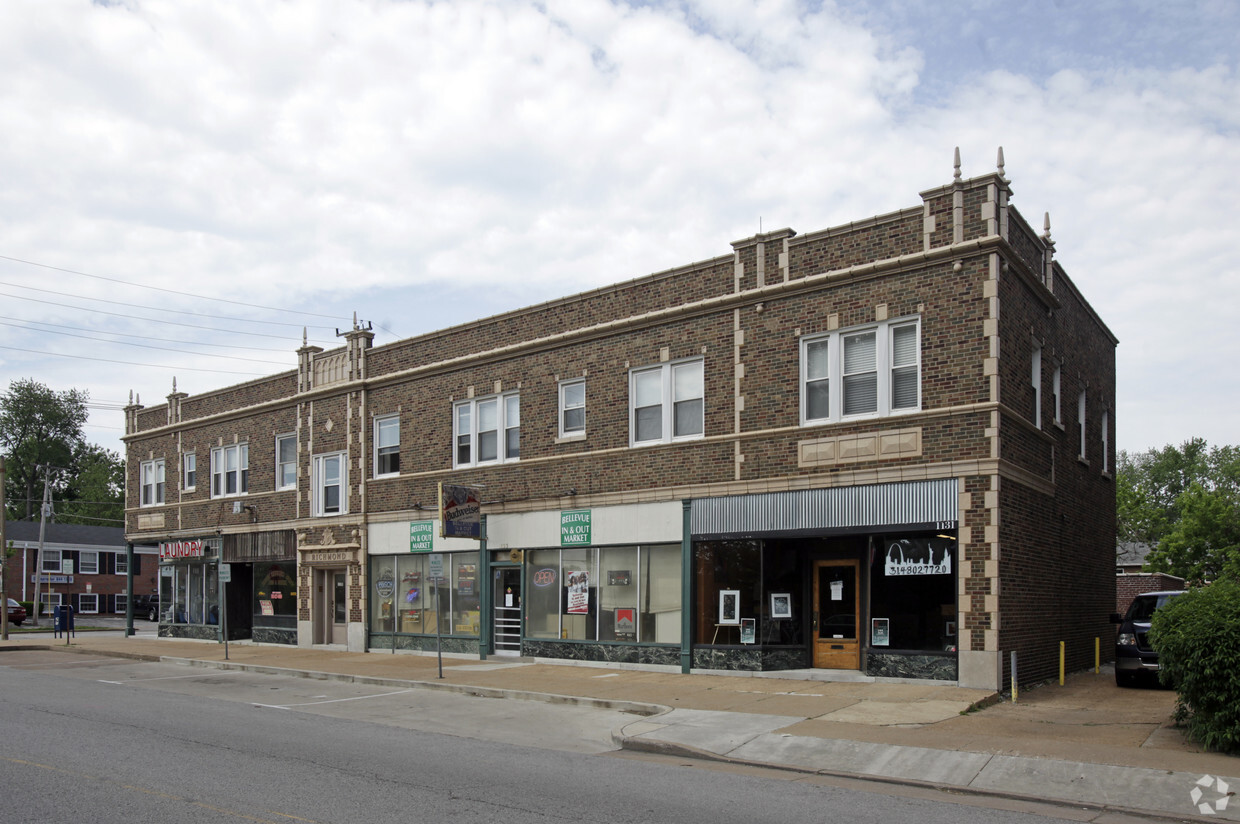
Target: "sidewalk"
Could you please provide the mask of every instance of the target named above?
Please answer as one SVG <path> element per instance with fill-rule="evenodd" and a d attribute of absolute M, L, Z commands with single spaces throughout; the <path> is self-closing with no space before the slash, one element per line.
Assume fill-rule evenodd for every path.
<path fill-rule="evenodd" d="M 0 644 L 0 650 L 38 645 L 78 652 L 347 680 L 384 685 L 405 685 L 519 699 L 580 703 L 629 711 L 641 716 L 612 734 L 622 748 L 688 755 L 835 775 L 853 776 L 1131 812 L 1183 818 L 1203 815 L 1199 805 L 1209 805 L 1211 819 L 1240 821 L 1240 802 L 1229 803 L 1226 794 L 1240 788 L 1240 758 L 1201 752 L 1169 724 L 1176 696 L 1167 690 L 1116 688 L 1112 672 L 1074 674 L 1063 688 L 1054 684 L 1021 693 L 1017 705 L 984 691 L 935 684 L 814 680 L 822 671 L 768 674 L 685 674 L 500 658 L 443 658 L 443 679 L 439 680 L 436 657 L 385 652 L 364 653 L 231 643 L 226 663 L 223 644 L 83 632 L 68 647 L 47 635 L 25 636 Z"/>

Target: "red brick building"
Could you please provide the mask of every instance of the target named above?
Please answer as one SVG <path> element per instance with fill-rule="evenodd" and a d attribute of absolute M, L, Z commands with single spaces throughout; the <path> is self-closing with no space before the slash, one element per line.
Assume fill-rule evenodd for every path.
<path fill-rule="evenodd" d="M 1051 677 L 1064 640 L 1070 668 L 1092 666 L 1094 637 L 1108 637 L 1114 591 L 1115 339 L 1058 262 L 1048 226 L 1040 234 L 1015 210 L 1001 160 L 997 171 L 929 189 L 910 208 L 803 235 L 786 228 L 740 240 L 718 257 L 383 346 L 357 324 L 336 351 L 302 346 L 297 370 L 195 396 L 175 391 L 158 407 L 127 407 L 128 540 L 160 549 L 164 634 L 217 637 L 226 611 L 230 633 L 264 641 L 374 649 L 448 650 L 700 669 L 845 669 L 857 677 L 921 677 L 998 689 L 1014 650 L 1023 681 Z M 441 536 L 440 483 L 474 489 L 464 508 L 482 512 L 483 541 Z M 228 563 L 232 582 L 220 587 L 220 563 Z"/>

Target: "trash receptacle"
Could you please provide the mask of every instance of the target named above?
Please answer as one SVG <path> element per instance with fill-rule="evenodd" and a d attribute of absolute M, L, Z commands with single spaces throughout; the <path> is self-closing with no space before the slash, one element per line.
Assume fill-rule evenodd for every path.
<path fill-rule="evenodd" d="M 74 631 L 74 611 L 71 605 L 65 604 L 54 606 L 54 629 L 55 633 L 68 632 Z"/>

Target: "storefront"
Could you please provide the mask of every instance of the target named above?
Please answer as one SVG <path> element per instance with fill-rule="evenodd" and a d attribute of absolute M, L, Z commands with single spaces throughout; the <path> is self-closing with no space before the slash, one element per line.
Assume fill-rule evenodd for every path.
<path fill-rule="evenodd" d="M 872 676 L 957 680 L 957 487 L 955 479 L 694 500 L 691 504 L 693 591 L 693 668 L 709 669 L 780 670 L 812 668 L 858 670 Z"/>
<path fill-rule="evenodd" d="M 369 629 L 368 647 L 373 649 L 434 651 L 438 646 L 445 652 L 479 654 L 483 619 L 481 603 L 482 577 L 479 542 L 474 540 L 440 537 L 438 520 L 428 520 L 372 523 L 368 531 L 368 579 Z"/>
<path fill-rule="evenodd" d="M 162 637 L 220 640 L 220 588 L 218 574 L 221 539 L 217 536 L 162 542 L 159 546 L 159 625 L 158 634 Z"/>
<path fill-rule="evenodd" d="M 262 532 L 223 535 L 223 561 L 230 566 L 231 580 L 225 587 L 226 626 L 229 638 L 235 640 L 250 639 L 256 642 L 295 645 L 297 641 L 298 590 L 297 581 L 296 534 L 292 529 Z"/>

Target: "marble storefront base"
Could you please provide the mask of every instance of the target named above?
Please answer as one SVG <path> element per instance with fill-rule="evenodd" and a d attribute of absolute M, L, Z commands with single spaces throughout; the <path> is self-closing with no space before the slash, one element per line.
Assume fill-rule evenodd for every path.
<path fill-rule="evenodd" d="M 394 645 L 396 650 L 408 650 L 434 653 L 437 649 L 437 640 L 435 636 L 389 635 L 370 635 L 369 642 L 369 650 L 392 650 Z M 446 653 L 477 655 L 479 651 L 479 638 L 473 637 L 444 636 L 440 639 L 441 643 L 440 649 Z"/>
<path fill-rule="evenodd" d="M 799 647 L 754 647 L 695 647 L 692 654 L 692 667 L 696 669 L 705 669 L 762 672 L 810 668 L 811 664 L 809 650 Z"/>
<path fill-rule="evenodd" d="M 953 681 L 958 681 L 958 663 L 955 655 L 932 654 L 902 654 L 877 652 L 870 650 L 867 657 L 866 674 L 873 677 L 883 677 Z"/>
<path fill-rule="evenodd" d="M 252 631 L 251 640 L 256 643 L 284 644 L 293 646 L 297 645 L 297 630 L 288 628 L 276 628 L 254 627 Z"/>
<path fill-rule="evenodd" d="M 170 638 L 218 641 L 220 636 L 219 629 L 216 625 L 160 624 L 158 630 L 158 636 L 162 638 Z"/>
<path fill-rule="evenodd" d="M 525 639 L 522 643 L 522 656 L 596 662 L 676 666 L 680 661 L 680 647 L 630 645 L 624 644 L 605 644 L 586 642 L 575 642 L 571 643 Z"/>

